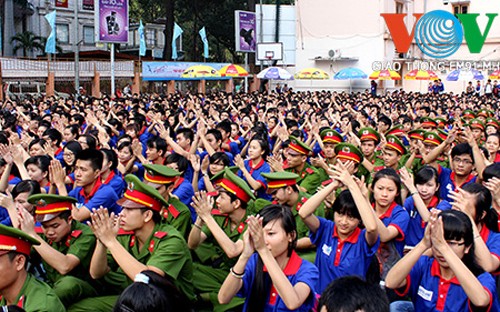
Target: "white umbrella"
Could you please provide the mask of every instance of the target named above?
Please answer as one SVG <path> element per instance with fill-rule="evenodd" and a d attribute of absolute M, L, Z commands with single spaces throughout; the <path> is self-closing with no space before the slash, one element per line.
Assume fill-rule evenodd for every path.
<path fill-rule="evenodd" d="M 259 73 L 257 74 L 257 78 L 261 79 L 278 80 L 293 80 L 293 75 L 284 69 L 277 67 L 270 67 L 263 70 Z"/>

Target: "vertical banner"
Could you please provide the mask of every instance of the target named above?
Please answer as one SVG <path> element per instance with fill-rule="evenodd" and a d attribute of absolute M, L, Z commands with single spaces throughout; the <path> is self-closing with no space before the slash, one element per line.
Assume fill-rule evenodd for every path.
<path fill-rule="evenodd" d="M 255 41 L 256 33 L 256 16 L 254 12 L 242 11 L 237 10 L 235 13 L 235 33 L 236 51 L 243 52 L 256 52 L 256 39 Z"/>
<path fill-rule="evenodd" d="M 144 27 L 144 26 L 141 19 L 140 22 L 140 24 L 138 30 L 140 42 L 139 52 L 139 56 L 145 56 L 146 54 L 147 46 L 146 48 L 146 43 Z"/>
<path fill-rule="evenodd" d="M 85 10 L 89 10 L 93 11 L 94 9 L 94 0 L 83 0 L 82 9 Z"/>
<path fill-rule="evenodd" d="M 50 34 L 47 38 L 45 46 L 45 53 L 49 53 L 54 54 L 56 53 L 56 12 L 55 10 L 45 15 L 45 18 L 49 24 L 51 28 L 51 30 Z"/>
<path fill-rule="evenodd" d="M 176 42 L 177 38 L 181 36 L 183 32 L 182 28 L 176 23 L 174 21 L 174 27 L 172 41 L 172 59 L 175 60 L 178 58 L 177 47 L 177 46 Z"/>
<path fill-rule="evenodd" d="M 95 12 L 96 18 L 95 18 L 97 25 L 98 41 L 112 43 L 128 43 L 129 18 L 128 5 L 128 0 L 97 0 L 98 8 Z"/>
<path fill-rule="evenodd" d="M 208 40 L 206 34 L 206 30 L 204 26 L 201 30 L 200 28 L 199 34 L 203 43 L 204 43 L 204 51 L 203 55 L 206 60 L 209 56 L 209 45 Z"/>
<path fill-rule="evenodd" d="M 55 0 L 55 7 L 66 8 L 68 8 L 68 0 Z"/>

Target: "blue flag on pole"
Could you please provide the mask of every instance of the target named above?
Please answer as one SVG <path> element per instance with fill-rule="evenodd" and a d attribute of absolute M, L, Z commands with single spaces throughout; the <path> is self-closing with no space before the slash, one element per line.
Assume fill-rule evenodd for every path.
<path fill-rule="evenodd" d="M 146 54 L 146 43 L 144 30 L 144 26 L 142 22 L 142 20 L 140 20 L 140 24 L 138 30 L 140 41 L 139 55 L 141 56 L 145 56 Z"/>
<path fill-rule="evenodd" d="M 51 32 L 46 41 L 45 49 L 45 53 L 49 53 L 54 54 L 56 53 L 56 12 L 55 10 L 45 15 L 45 18 L 48 22 L 51 28 Z"/>
<path fill-rule="evenodd" d="M 204 52 L 203 54 L 205 59 L 207 59 L 209 56 L 209 48 L 208 39 L 207 39 L 205 27 L 204 26 L 201 30 L 200 28 L 199 34 L 204 44 Z"/>
<path fill-rule="evenodd" d="M 172 40 L 172 59 L 174 59 L 174 60 L 178 58 L 177 50 L 176 41 L 177 38 L 180 37 L 183 32 L 182 28 L 176 23 L 174 23 L 174 28 Z"/>

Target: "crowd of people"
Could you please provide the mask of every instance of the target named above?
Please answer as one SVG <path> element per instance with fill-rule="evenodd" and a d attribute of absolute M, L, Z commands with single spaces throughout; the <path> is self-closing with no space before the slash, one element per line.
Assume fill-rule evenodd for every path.
<path fill-rule="evenodd" d="M 376 83 L 373 89 L 355 93 L 324 91 L 297 92 L 289 88 L 267 93 L 154 94 L 96 98 L 27 100 L 20 102 L 5 100 L 0 111 L 0 305 L 7 311 L 272 311 L 499 311 L 496 274 L 500 269 L 500 119 L 497 94 L 432 92 L 424 94 L 400 90 L 377 94 Z"/>

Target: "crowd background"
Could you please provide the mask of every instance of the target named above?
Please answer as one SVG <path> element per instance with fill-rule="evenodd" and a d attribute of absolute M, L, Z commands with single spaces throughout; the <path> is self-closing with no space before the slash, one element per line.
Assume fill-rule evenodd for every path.
<path fill-rule="evenodd" d="M 0 141 L 0 223 L 0 260 L 6 263 L 0 270 L 8 279 L 0 283 L 1 305 L 17 305 L 29 311 L 47 297 L 53 299 L 46 311 L 139 311 L 179 309 L 245 311 L 308 310 L 335 311 L 340 282 L 355 288 L 346 304 L 369 300 L 363 311 L 389 311 L 412 311 L 483 309 L 499 310 L 495 276 L 500 266 L 499 218 L 500 204 L 500 150 L 498 88 L 488 80 L 486 87 L 467 88 L 463 94 L 445 93 L 442 82 L 434 81 L 426 94 L 398 90 L 379 93 L 376 82 L 366 92 L 299 91 L 277 85 L 273 92 L 192 94 L 183 92 L 94 98 L 83 95 L 76 99 L 7 100 L 2 103 Z M 32 252 L 21 252 L 8 236 L 34 245 Z M 44 289 L 27 296 L 25 290 L 36 284 Z M 384 295 L 371 296 L 362 293 L 376 294 L 381 289 Z"/>

